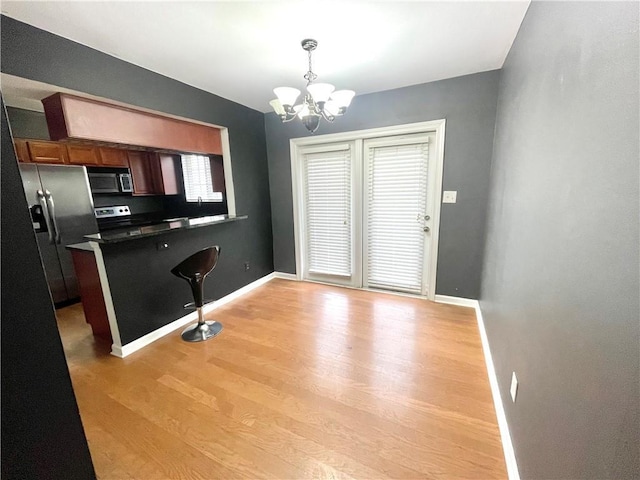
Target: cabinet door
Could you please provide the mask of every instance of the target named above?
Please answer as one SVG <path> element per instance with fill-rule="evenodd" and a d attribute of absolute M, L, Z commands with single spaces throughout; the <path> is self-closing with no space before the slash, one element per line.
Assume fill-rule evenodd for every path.
<path fill-rule="evenodd" d="M 99 156 L 97 147 L 89 145 L 76 145 L 68 144 L 67 147 L 68 160 L 70 164 L 79 165 L 99 165 Z"/>
<path fill-rule="evenodd" d="M 31 161 L 30 159 L 29 152 L 26 140 L 16 139 L 15 138 L 14 142 L 17 158 L 19 162 L 27 163 Z"/>
<path fill-rule="evenodd" d="M 133 183 L 133 195 L 151 195 L 156 193 L 153 175 L 146 152 L 132 151 L 128 151 L 128 161 Z"/>
<path fill-rule="evenodd" d="M 129 167 L 128 163 L 127 152 L 124 150 L 113 148 L 100 147 L 99 150 L 101 165 L 107 166 L 120 167 Z"/>
<path fill-rule="evenodd" d="M 57 142 L 45 141 L 28 141 L 27 144 L 30 158 L 32 162 L 40 163 L 63 164 L 67 163 L 67 157 L 66 146 Z"/>
<path fill-rule="evenodd" d="M 153 152 L 155 153 L 148 153 L 149 163 L 153 178 L 154 189 L 157 194 L 164 195 L 174 195 L 179 193 L 177 175 L 174 156 L 168 154 Z"/>

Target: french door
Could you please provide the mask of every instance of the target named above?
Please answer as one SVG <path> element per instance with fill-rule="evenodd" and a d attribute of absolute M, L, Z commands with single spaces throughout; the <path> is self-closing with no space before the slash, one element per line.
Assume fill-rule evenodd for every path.
<path fill-rule="evenodd" d="M 429 152 L 432 141 L 428 135 L 414 135 L 364 140 L 364 196 L 362 220 L 363 224 L 363 247 L 362 251 L 363 283 L 365 287 L 407 292 L 424 296 L 427 291 L 427 270 L 433 201 L 429 202 Z"/>
<path fill-rule="evenodd" d="M 438 217 L 437 203 L 441 170 L 430 164 L 435 156 L 436 133 L 419 133 L 407 135 L 382 136 L 337 143 L 320 143 L 299 148 L 296 155 L 298 182 L 297 240 L 301 252 L 302 278 L 312 280 L 358 287 L 405 292 L 420 295 L 428 295 L 430 291 L 430 275 L 434 252 L 433 237 L 434 218 Z"/>

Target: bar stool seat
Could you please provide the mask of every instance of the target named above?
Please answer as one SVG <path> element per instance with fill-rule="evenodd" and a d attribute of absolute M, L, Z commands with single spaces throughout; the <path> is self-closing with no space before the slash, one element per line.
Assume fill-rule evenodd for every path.
<path fill-rule="evenodd" d="M 219 258 L 220 246 L 212 246 L 201 250 L 190 256 L 183 261 L 171 270 L 171 273 L 187 281 L 191 288 L 194 299 L 194 304 L 198 313 L 198 322 L 188 327 L 183 331 L 181 336 L 183 340 L 190 342 L 198 342 L 207 340 L 214 337 L 220 333 L 223 327 L 219 322 L 213 321 L 205 321 L 203 315 L 203 291 L 204 281 L 206 277 L 215 267 Z"/>

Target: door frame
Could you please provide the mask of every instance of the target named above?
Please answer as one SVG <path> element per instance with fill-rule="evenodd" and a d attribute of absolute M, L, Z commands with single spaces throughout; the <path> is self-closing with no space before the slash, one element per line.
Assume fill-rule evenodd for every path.
<path fill-rule="evenodd" d="M 304 245 L 302 228 L 305 220 L 301 217 L 303 210 L 303 170 L 298 163 L 299 149 L 320 144 L 342 142 L 354 142 L 362 155 L 362 141 L 372 138 L 419 133 L 435 133 L 435 157 L 428 168 L 435 168 L 434 207 L 434 212 L 431 232 L 432 236 L 429 254 L 428 277 L 428 288 L 426 298 L 432 301 L 435 297 L 438 252 L 444 157 L 445 131 L 446 119 L 440 119 L 431 121 L 329 134 L 290 139 L 290 155 L 292 182 L 293 215 L 296 265 L 296 280 L 303 280 L 304 264 Z M 362 242 L 361 234 L 353 238 L 353 242 Z M 354 271 L 354 277 L 360 277 L 362 273 L 361 269 Z M 354 195 L 362 193 L 354 191 Z"/>

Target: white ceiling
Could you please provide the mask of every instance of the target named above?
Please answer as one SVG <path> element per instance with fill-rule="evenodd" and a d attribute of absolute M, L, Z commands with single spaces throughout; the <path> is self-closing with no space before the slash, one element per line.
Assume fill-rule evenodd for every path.
<path fill-rule="evenodd" d="M 320 81 L 332 83 L 339 89 L 354 89 L 358 95 L 501 68 L 529 5 L 529 1 L 491 2 L 468 2 L 320 1 L 316 0 L 247 2 L 243 1 L 210 2 L 151 1 L 141 2 L 48 1 L 40 2 L 2 0 L 1 11 L 6 15 L 263 112 L 270 111 L 268 103 L 273 97 L 272 88 L 289 85 L 303 90 L 308 58 L 299 43 L 304 38 L 315 38 L 320 43 L 313 55 L 313 69 Z"/>

